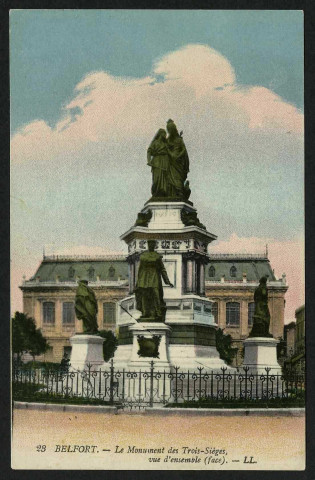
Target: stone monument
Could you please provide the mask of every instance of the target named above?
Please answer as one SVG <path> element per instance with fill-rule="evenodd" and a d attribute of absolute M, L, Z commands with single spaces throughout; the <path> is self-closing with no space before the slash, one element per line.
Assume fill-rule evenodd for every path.
<path fill-rule="evenodd" d="M 77 288 L 75 300 L 75 309 L 76 317 L 83 322 L 83 333 L 74 335 L 70 340 L 72 347 L 70 362 L 70 370 L 85 370 L 89 365 L 93 369 L 98 368 L 104 364 L 103 351 L 103 345 L 104 339 L 98 335 L 97 314 L 98 309 L 95 294 L 92 288 L 88 286 L 88 280 L 80 280 Z"/>
<path fill-rule="evenodd" d="M 166 128 L 168 135 L 164 129 L 159 129 L 147 150 L 147 163 L 152 169 L 152 195 L 138 214 L 135 224 L 120 237 L 128 244 L 129 283 L 130 295 L 120 302 L 120 312 L 117 322 L 119 343 L 114 360 L 116 366 L 132 368 L 148 366 L 153 359 L 156 367 L 170 368 L 174 366 L 194 370 L 200 367 L 211 370 L 216 370 L 228 366 L 219 357 L 215 341 L 215 333 L 217 326 L 211 313 L 212 301 L 205 297 L 205 267 L 209 260 L 207 246 L 218 237 L 207 231 L 198 218 L 197 211 L 189 199 L 190 187 L 187 178 L 189 170 L 189 157 L 182 137 L 173 120 L 168 120 Z M 156 352 L 155 342 L 159 342 L 158 357 L 154 358 L 152 352 Z"/>
<path fill-rule="evenodd" d="M 266 368 L 270 368 L 271 374 L 281 374 L 281 368 L 277 360 L 277 345 L 279 341 L 273 338 L 269 331 L 270 323 L 270 314 L 268 306 L 268 298 L 267 277 L 262 277 L 255 291 L 254 296 L 255 307 L 253 321 L 253 326 L 248 338 L 244 342 L 244 346 L 245 352 L 243 365 L 249 367 L 251 372 L 265 374 L 266 372 Z"/>

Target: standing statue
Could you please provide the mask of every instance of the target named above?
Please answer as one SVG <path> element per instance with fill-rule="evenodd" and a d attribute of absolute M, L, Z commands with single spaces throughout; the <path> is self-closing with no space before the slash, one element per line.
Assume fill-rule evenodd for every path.
<path fill-rule="evenodd" d="M 88 280 L 80 280 L 76 293 L 75 302 L 75 311 L 77 318 L 83 322 L 83 332 L 86 334 L 97 334 L 98 332 L 97 318 L 96 318 L 98 310 L 97 302 L 94 291 L 91 287 L 88 287 Z"/>
<path fill-rule="evenodd" d="M 189 170 L 189 157 L 183 140 L 179 133 L 173 120 L 169 119 L 167 123 L 167 129 L 168 135 L 167 142 L 169 150 L 170 159 L 168 181 L 168 189 L 167 196 L 177 198 L 184 199 L 187 195 L 184 186 Z"/>
<path fill-rule="evenodd" d="M 140 257 L 140 262 L 136 287 L 135 292 L 137 308 L 142 314 L 140 319 L 148 321 L 154 321 L 161 322 L 165 321 L 166 307 L 163 296 L 162 277 L 166 284 L 173 287 L 173 285 L 169 279 L 163 263 L 161 255 L 154 251 L 156 242 L 153 240 L 148 240 L 148 250 L 142 253 Z"/>
<path fill-rule="evenodd" d="M 151 166 L 152 174 L 152 186 L 151 190 L 153 197 L 165 197 L 167 194 L 167 179 L 169 167 L 169 152 L 168 147 L 166 141 L 166 130 L 162 129 L 159 129 L 152 141 L 147 151 L 147 164 Z"/>
<path fill-rule="evenodd" d="M 253 326 L 251 331 L 248 337 L 272 337 L 272 334 L 269 333 L 270 319 L 270 314 L 268 306 L 268 298 L 267 281 L 267 277 L 263 276 L 260 280 L 259 286 L 256 289 L 254 293 L 255 308 L 254 313 Z"/>

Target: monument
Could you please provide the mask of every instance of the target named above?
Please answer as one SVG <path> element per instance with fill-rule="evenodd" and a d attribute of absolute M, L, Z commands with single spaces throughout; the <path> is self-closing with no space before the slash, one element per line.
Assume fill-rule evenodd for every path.
<path fill-rule="evenodd" d="M 270 321 L 270 314 L 268 306 L 268 298 L 267 277 L 262 277 L 258 286 L 255 291 L 254 296 L 255 307 L 253 319 L 253 326 L 248 338 L 244 342 L 244 346 L 245 352 L 243 365 L 249 367 L 252 373 L 266 373 L 266 368 L 270 368 L 271 374 L 281 374 L 281 368 L 277 361 L 277 345 L 280 341 L 273 338 L 272 334 L 269 333 Z"/>
<path fill-rule="evenodd" d="M 98 368 L 104 364 L 103 351 L 103 345 L 104 339 L 98 335 L 97 314 L 98 309 L 95 294 L 92 288 L 88 286 L 88 281 L 83 279 L 84 280 L 79 280 L 75 300 L 75 309 L 76 317 L 83 322 L 83 333 L 74 335 L 70 340 L 72 346 L 70 362 L 70 370 L 83 370 L 90 366 L 92 370 Z"/>
<path fill-rule="evenodd" d="M 179 366 L 184 369 L 195 370 L 199 367 L 215 371 L 228 366 L 220 358 L 216 348 L 215 333 L 217 326 L 211 311 L 212 302 L 205 295 L 205 267 L 209 260 L 207 246 L 218 237 L 208 231 L 198 218 L 196 209 L 189 199 L 191 191 L 187 177 L 189 170 L 189 158 L 184 141 L 173 120 L 168 120 L 166 130 L 159 128 L 147 151 L 147 164 L 151 167 L 152 175 L 151 197 L 138 214 L 135 224 L 120 237 L 128 246 L 129 282 L 129 296 L 120 302 L 120 312 L 117 322 L 119 344 L 114 359 L 116 366 L 127 368 L 147 367 L 153 359 L 156 368 L 169 368 Z"/>

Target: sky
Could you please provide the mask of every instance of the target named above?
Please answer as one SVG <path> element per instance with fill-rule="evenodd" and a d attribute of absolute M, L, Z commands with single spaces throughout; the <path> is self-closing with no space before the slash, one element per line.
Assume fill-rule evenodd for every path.
<path fill-rule="evenodd" d="M 146 164 L 146 150 L 154 134 L 172 117 L 183 134 L 191 164 L 189 178 L 192 191 L 191 199 L 198 210 L 199 218 L 218 238 L 208 252 L 263 253 L 267 242 L 271 264 L 278 278 L 286 272 L 289 288 L 286 297 L 285 322 L 294 320 L 294 310 L 304 302 L 304 217 L 303 164 L 304 160 L 303 69 L 303 13 L 298 11 L 253 11 L 29 10 L 12 10 L 10 17 L 11 140 L 11 217 L 12 311 L 22 309 L 22 295 L 18 288 L 23 276 L 31 277 L 41 261 L 43 249 L 48 253 L 93 253 L 127 252 L 119 238 L 134 222 L 144 203 L 150 197 L 151 173 Z"/>

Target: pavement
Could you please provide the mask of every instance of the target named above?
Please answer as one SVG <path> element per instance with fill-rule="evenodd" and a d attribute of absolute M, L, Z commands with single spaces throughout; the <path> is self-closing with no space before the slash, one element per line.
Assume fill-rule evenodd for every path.
<path fill-rule="evenodd" d="M 115 415 L 113 411 L 87 410 L 38 409 L 25 408 L 13 408 L 12 451 L 12 468 L 18 469 L 137 470 L 303 470 L 305 466 L 305 418 L 301 412 L 297 415 L 286 416 L 273 414 L 268 416 L 255 415 L 252 411 L 250 415 L 219 416 L 211 413 L 200 415 L 168 413 L 167 415 L 145 412 L 132 415 L 122 412 Z"/>

